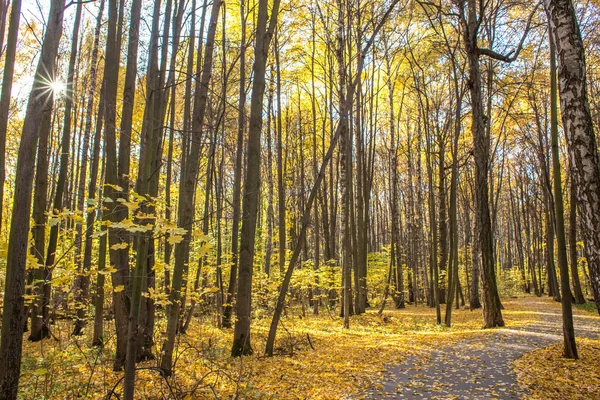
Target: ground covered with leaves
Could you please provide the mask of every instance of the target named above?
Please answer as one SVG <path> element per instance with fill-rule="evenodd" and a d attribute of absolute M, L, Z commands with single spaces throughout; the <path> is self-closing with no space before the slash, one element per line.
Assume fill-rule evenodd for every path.
<path fill-rule="evenodd" d="M 454 310 L 452 329 L 435 325 L 435 310 L 422 306 L 409 306 L 402 310 L 387 309 L 381 316 L 375 310 L 351 318 L 351 329 L 342 329 L 342 319 L 324 309 L 316 316 L 291 307 L 283 319 L 278 334 L 276 357 L 266 357 L 262 355 L 270 320 L 266 312 L 264 316 L 256 315 L 253 325 L 252 345 L 255 351 L 255 355 L 232 359 L 229 354 L 232 337 L 232 330 L 215 328 L 211 316 L 196 317 L 187 334 L 179 336 L 174 377 L 164 379 L 157 368 L 158 360 L 140 363 L 136 384 L 136 393 L 141 398 L 153 399 L 172 398 L 301 398 L 336 399 L 361 393 L 365 387 L 377 386 L 388 366 L 398 364 L 405 358 L 445 344 L 451 344 L 469 335 L 481 334 L 481 311 Z M 121 391 L 122 372 L 112 372 L 112 358 L 114 354 L 114 337 L 109 338 L 105 347 L 101 349 L 89 346 L 90 338 L 86 336 L 70 336 L 70 321 L 63 320 L 53 326 L 54 338 L 42 342 L 25 344 L 20 393 L 23 398 L 100 398 Z M 514 328 L 534 323 L 537 315 L 527 302 L 517 299 L 504 300 L 506 326 Z M 155 354 L 159 355 L 165 327 L 159 322 L 156 329 L 156 343 Z M 113 321 L 106 321 L 107 332 L 114 331 L 110 327 Z"/>
<path fill-rule="evenodd" d="M 600 340 L 578 339 L 577 343 L 580 360 L 567 359 L 562 356 L 563 344 L 557 344 L 528 353 L 514 363 L 514 368 L 517 373 L 519 383 L 529 389 L 532 399 L 568 399 L 579 400 L 600 399 Z"/>

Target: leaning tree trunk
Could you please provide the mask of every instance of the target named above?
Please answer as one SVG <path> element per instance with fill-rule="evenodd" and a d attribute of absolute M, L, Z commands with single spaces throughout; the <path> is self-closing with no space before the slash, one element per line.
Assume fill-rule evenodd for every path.
<path fill-rule="evenodd" d="M 309 195 L 304 211 L 302 219 L 302 224 L 298 239 L 283 279 L 276 304 L 268 335 L 265 352 L 268 356 L 272 356 L 277 329 L 284 306 L 286 297 L 293 271 L 299 257 L 303 241 L 305 237 L 309 223 L 310 217 L 310 211 L 315 201 L 319 191 L 319 188 L 325 177 L 327 165 L 332 158 L 334 150 L 341 136 L 344 125 L 340 121 L 331 139 L 328 150 L 324 157 L 318 174 Z M 362 73 L 365 57 L 373 43 L 376 36 L 399 0 L 393 0 L 390 6 L 375 29 L 372 36 L 363 49 L 358 61 L 358 68 L 357 76 Z M 347 115 L 352 104 L 356 85 L 356 80 L 349 88 L 348 93 L 340 111 L 340 115 Z M 388 287 L 389 285 L 389 276 L 388 278 Z"/>

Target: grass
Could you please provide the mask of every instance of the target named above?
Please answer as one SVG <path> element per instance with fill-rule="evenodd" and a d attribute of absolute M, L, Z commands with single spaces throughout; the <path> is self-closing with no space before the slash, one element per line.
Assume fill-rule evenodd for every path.
<path fill-rule="evenodd" d="M 598 313 L 598 311 L 595 303 L 590 301 L 587 301 L 583 304 L 574 304 L 575 307 L 588 311 L 592 313 Z"/>

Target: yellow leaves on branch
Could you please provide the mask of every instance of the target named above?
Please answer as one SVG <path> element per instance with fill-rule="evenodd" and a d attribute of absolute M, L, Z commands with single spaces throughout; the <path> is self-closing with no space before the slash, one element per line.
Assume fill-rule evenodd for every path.
<path fill-rule="evenodd" d="M 110 267 L 106 268 L 102 269 L 104 270 L 99 270 L 98 273 L 104 275 L 108 275 L 117 271 L 117 270 L 112 264 Z"/>
<path fill-rule="evenodd" d="M 129 246 L 127 242 L 120 242 L 122 243 L 115 244 L 111 246 L 111 250 L 120 250 L 125 249 Z"/>
<path fill-rule="evenodd" d="M 119 285 L 114 288 L 114 292 L 117 293 L 121 292 L 125 289 L 124 285 Z"/>
<path fill-rule="evenodd" d="M 107 187 L 111 188 L 116 191 L 118 192 L 122 192 L 123 190 L 122 186 L 110 184 L 109 183 L 105 183 L 104 186 Z"/>
<path fill-rule="evenodd" d="M 179 235 L 172 235 L 168 237 L 168 242 L 170 245 L 174 245 L 179 243 L 183 240 L 183 236 Z"/>

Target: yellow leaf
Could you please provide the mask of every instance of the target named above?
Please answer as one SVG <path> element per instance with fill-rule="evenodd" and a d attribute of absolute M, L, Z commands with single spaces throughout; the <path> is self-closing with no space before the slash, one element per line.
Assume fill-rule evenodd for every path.
<path fill-rule="evenodd" d="M 128 247 L 128 243 L 126 242 L 122 242 L 111 246 L 112 251 L 113 250 L 117 250 L 126 249 Z"/>
<path fill-rule="evenodd" d="M 183 240 L 183 236 L 177 235 L 176 235 L 169 236 L 168 241 L 168 242 L 170 245 L 174 245 L 181 242 Z"/>
<path fill-rule="evenodd" d="M 117 185 L 116 185 L 105 183 L 105 186 L 109 187 L 117 191 L 122 192 L 123 190 L 123 188 Z"/>

